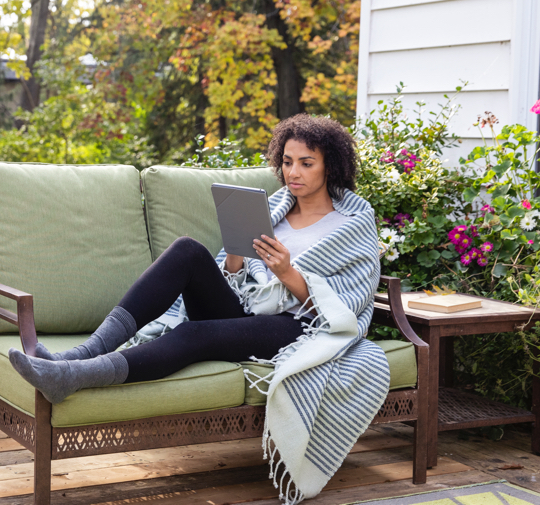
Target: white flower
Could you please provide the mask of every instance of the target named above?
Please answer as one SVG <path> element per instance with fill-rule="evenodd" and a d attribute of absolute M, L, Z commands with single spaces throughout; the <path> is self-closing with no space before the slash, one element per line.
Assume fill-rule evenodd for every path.
<path fill-rule="evenodd" d="M 540 216 L 540 211 L 535 209 L 525 214 L 525 218 L 533 219 L 534 218 L 539 218 Z"/>
<path fill-rule="evenodd" d="M 401 235 L 397 238 L 397 242 L 398 241 L 402 243 L 405 241 L 406 237 L 405 235 Z"/>
<path fill-rule="evenodd" d="M 537 223 L 530 214 L 526 214 L 524 218 L 520 221 L 520 226 L 523 230 L 530 231 L 534 229 L 536 227 Z"/>
<path fill-rule="evenodd" d="M 396 242 L 398 239 L 398 233 L 395 229 L 386 228 L 381 231 L 380 236 L 383 240 L 389 239 L 389 242 L 392 243 Z"/>
<path fill-rule="evenodd" d="M 401 176 L 399 172 L 396 169 L 392 168 L 386 172 L 387 179 L 393 181 L 391 182 L 396 182 L 400 180 Z"/>
<path fill-rule="evenodd" d="M 396 260 L 399 256 L 399 254 L 396 249 L 392 248 L 386 253 L 385 257 L 388 261 L 392 262 Z"/>

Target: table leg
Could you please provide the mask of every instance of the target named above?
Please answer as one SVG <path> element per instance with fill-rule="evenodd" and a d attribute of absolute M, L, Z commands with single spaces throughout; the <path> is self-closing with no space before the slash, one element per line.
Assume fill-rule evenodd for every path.
<path fill-rule="evenodd" d="M 453 387 L 453 375 L 454 353 L 454 339 L 453 335 L 448 337 L 445 337 L 440 340 L 440 348 L 439 353 L 440 357 L 439 362 L 439 383 L 440 387 Z"/>
<path fill-rule="evenodd" d="M 428 412 L 428 453 L 427 464 L 428 468 L 437 466 L 438 419 L 438 401 L 439 379 L 439 356 L 440 334 L 440 328 L 435 326 L 422 326 L 421 331 L 421 338 L 430 346 L 429 353 L 430 358 L 429 363 L 429 389 Z"/>

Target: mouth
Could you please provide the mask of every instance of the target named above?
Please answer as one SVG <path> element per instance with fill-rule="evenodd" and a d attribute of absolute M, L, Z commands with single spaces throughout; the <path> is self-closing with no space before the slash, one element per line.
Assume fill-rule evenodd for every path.
<path fill-rule="evenodd" d="M 289 185 L 289 187 L 296 189 L 297 189 L 303 186 L 303 184 L 298 183 L 294 182 L 290 182 Z"/>

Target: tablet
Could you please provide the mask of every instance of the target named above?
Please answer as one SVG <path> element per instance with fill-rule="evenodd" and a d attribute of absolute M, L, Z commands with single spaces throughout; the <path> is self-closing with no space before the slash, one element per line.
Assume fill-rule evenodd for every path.
<path fill-rule="evenodd" d="M 224 249 L 227 253 L 252 258 L 261 259 L 253 247 L 253 242 L 255 238 L 261 239 L 262 233 L 275 239 L 272 225 L 266 190 L 253 188 L 214 183 L 211 188 L 216 207 L 218 220 L 220 227 Z"/>

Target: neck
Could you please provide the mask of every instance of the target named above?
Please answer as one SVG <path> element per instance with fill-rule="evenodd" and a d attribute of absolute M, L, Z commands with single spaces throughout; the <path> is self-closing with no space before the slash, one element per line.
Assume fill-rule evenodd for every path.
<path fill-rule="evenodd" d="M 297 197 L 297 201 L 293 210 L 293 211 L 303 215 L 324 214 L 328 214 L 334 210 L 332 200 L 325 186 L 319 191 L 311 195 L 303 197 Z"/>

